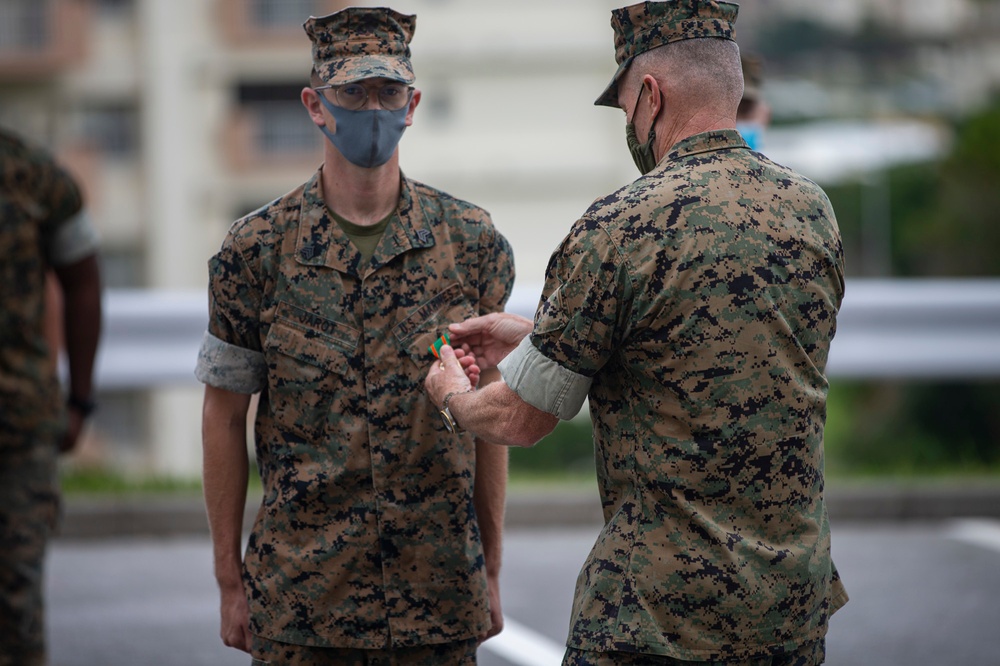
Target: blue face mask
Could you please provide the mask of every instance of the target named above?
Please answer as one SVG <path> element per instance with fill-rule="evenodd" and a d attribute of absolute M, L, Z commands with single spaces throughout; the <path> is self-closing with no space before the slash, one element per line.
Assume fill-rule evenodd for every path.
<path fill-rule="evenodd" d="M 334 146 L 352 163 L 363 168 L 371 168 L 383 165 L 390 159 L 396 148 L 406 127 L 405 122 L 409 104 L 395 111 L 381 109 L 365 110 L 349 110 L 333 104 L 321 93 L 319 99 L 335 119 L 337 129 L 336 134 L 323 125 L 320 129 Z"/>
<path fill-rule="evenodd" d="M 736 128 L 748 145 L 751 150 L 759 151 L 761 147 L 764 129 L 760 123 L 737 122 Z"/>

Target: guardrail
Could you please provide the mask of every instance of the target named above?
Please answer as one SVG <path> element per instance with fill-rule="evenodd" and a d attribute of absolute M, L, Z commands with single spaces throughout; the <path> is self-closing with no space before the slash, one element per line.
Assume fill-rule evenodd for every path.
<path fill-rule="evenodd" d="M 829 376 L 857 378 L 912 378 L 967 379 L 1000 377 L 1000 279 L 867 280 L 849 280 L 828 365 Z M 99 390 L 127 390 L 169 385 L 195 384 L 193 369 L 207 322 L 207 296 L 200 292 L 110 290 L 105 295 L 105 328 L 96 371 Z M 532 317 L 541 289 L 541 285 L 516 286 L 507 310 Z"/>

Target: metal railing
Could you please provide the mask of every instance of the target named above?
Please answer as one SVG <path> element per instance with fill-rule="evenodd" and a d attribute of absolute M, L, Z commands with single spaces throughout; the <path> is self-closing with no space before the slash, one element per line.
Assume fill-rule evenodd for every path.
<path fill-rule="evenodd" d="M 1000 279 L 849 280 L 827 369 L 831 377 L 970 379 L 1000 377 Z M 96 373 L 99 390 L 124 390 L 196 383 L 192 372 L 207 323 L 207 298 L 204 293 L 188 292 L 111 290 L 105 295 L 105 329 Z M 516 286 L 507 310 L 532 317 L 541 285 Z"/>

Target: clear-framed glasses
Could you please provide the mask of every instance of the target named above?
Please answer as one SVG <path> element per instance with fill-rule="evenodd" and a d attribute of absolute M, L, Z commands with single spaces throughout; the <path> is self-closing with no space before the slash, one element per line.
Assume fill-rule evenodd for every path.
<path fill-rule="evenodd" d="M 370 93 L 377 94 L 378 103 L 382 109 L 394 111 L 401 109 L 409 104 L 414 88 L 402 83 L 392 82 L 369 88 L 359 83 L 351 83 L 339 86 L 327 85 L 314 88 L 317 93 L 328 89 L 333 91 L 336 99 L 337 105 L 348 110 L 359 110 L 366 107 Z"/>

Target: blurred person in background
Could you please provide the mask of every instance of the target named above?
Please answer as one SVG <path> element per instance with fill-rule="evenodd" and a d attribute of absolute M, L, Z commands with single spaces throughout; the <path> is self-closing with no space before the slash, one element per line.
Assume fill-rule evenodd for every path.
<path fill-rule="evenodd" d="M 43 568 L 45 549 L 57 522 L 59 497 L 56 465 L 58 453 L 73 450 L 86 419 L 94 409 L 92 377 L 101 324 L 101 292 L 96 233 L 85 212 L 78 183 L 44 151 L 26 143 L 6 129 L 0 128 L 0 545 L 0 665 L 32 666 L 46 663 L 43 596 Z M 68 359 L 68 398 L 63 397 L 54 360 L 60 350 L 52 347 L 46 317 L 46 304 L 56 307 L 54 319 L 63 322 L 62 336 Z M 59 288 L 55 293 L 46 287 L 47 275 L 54 275 Z"/>
<path fill-rule="evenodd" d="M 741 63 L 744 80 L 744 92 L 737 111 L 736 127 L 751 150 L 761 151 L 764 144 L 763 138 L 771 119 L 771 107 L 763 97 L 761 88 L 763 81 L 763 65 L 761 59 L 754 55 L 746 54 L 741 56 Z"/>
<path fill-rule="evenodd" d="M 225 644 L 251 653 L 257 664 L 475 664 L 478 643 L 502 629 L 498 579 L 508 450 L 446 429 L 422 388 L 424 365 L 449 322 L 503 310 L 514 280 L 512 250 L 484 210 L 402 175 L 397 146 L 419 103 L 409 49 L 416 17 L 381 8 L 350 8 L 303 24 L 312 44 L 314 71 L 300 99 L 324 137 L 324 163 L 307 183 L 236 222 L 210 265 L 210 325 L 198 360 L 197 377 L 206 384 L 203 421 L 205 493 L 221 597 L 222 637 Z M 248 475 L 246 422 L 252 394 L 259 392 L 254 441 L 264 496 L 244 556 L 239 552 Z"/>
<path fill-rule="evenodd" d="M 444 419 L 489 441 L 529 447 L 589 402 L 605 524 L 578 578 L 564 664 L 811 666 L 824 662 L 829 617 L 848 600 L 830 554 L 830 529 L 824 497 L 823 436 L 828 385 L 824 372 L 845 284 L 840 235 L 829 200 L 817 185 L 749 148 L 734 127 L 743 87 L 738 47 L 732 39 L 737 5 L 707 0 L 638 3 L 612 12 L 618 70 L 597 103 L 624 111 L 628 146 L 642 177 L 593 203 L 552 255 L 534 322 L 511 314 L 494 314 L 451 326 L 453 341 L 469 345 L 481 370 L 498 364 L 503 380 L 477 390 L 448 345 L 428 371 L 425 386 Z"/>

